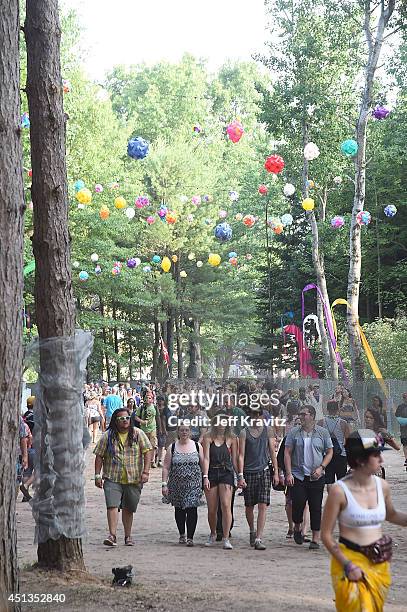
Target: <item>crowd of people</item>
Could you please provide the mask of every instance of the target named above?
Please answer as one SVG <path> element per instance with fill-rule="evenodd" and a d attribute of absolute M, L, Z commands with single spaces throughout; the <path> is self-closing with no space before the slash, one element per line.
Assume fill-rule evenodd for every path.
<path fill-rule="evenodd" d="M 275 387 L 257 383 L 230 383 L 221 387 L 209 384 L 199 396 L 190 385 L 182 388 L 172 383 L 164 385 L 140 382 L 132 387 L 128 384 L 86 384 L 83 393 L 85 423 L 91 434 L 95 459 L 95 485 L 104 491 L 109 532 L 103 542 L 105 546 L 117 546 L 118 519 L 121 511 L 125 546 L 133 546 L 132 523 L 143 489 L 153 468 L 162 468 L 162 501 L 173 506 L 179 543 L 192 548 L 198 519 L 198 508 L 206 504 L 209 533 L 205 546 L 213 547 L 221 540 L 223 550 L 232 550 L 233 509 L 236 494 L 243 495 L 248 529 L 248 545 L 258 552 L 267 549 L 263 539 L 272 486 L 285 494 L 288 529 L 286 537 L 300 546 L 308 542 L 310 551 L 320 549 L 320 538 L 332 556 L 331 572 L 338 610 L 382 609 L 390 579 L 388 562 L 391 556 L 391 541 L 382 535 L 381 524 L 385 519 L 407 527 L 407 515 L 394 510 L 384 472 L 381 452 L 386 444 L 400 451 L 399 443 L 387 430 L 387 417 L 381 399 L 375 396 L 363 415 L 349 391 L 338 384 L 330 398 L 322 398 L 317 384 L 285 392 Z M 29 487 L 34 478 L 29 465 L 30 436 L 35 422 L 35 397 L 27 400 L 28 409 L 20 423 L 21 467 L 19 480 L 24 502 L 30 498 Z M 400 424 L 401 439 L 407 467 L 407 393 L 394 414 Z M 331 535 L 337 522 L 340 530 L 339 544 Z M 329 495 L 322 510 L 325 484 Z M 308 521 L 312 536 L 307 537 Z M 361 607 L 356 607 L 355 592 Z"/>

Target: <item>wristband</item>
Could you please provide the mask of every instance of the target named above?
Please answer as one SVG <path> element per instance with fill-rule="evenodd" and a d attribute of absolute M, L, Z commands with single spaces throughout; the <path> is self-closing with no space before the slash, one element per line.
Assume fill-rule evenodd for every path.
<path fill-rule="evenodd" d="M 347 561 L 344 565 L 344 573 L 347 578 L 351 570 L 353 565 L 354 565 L 353 562 L 349 561 Z"/>
<path fill-rule="evenodd" d="M 204 480 L 205 479 L 208 479 L 208 475 L 203 475 Z"/>
<path fill-rule="evenodd" d="M 102 479 L 102 476 L 98 474 L 95 474 L 94 478 L 95 480 L 99 480 Z"/>
<path fill-rule="evenodd" d="M 167 486 L 167 482 L 162 482 L 162 487 L 166 487 Z"/>
<path fill-rule="evenodd" d="M 243 479 L 244 478 L 244 474 L 243 473 L 239 473 L 238 476 L 239 479 Z"/>

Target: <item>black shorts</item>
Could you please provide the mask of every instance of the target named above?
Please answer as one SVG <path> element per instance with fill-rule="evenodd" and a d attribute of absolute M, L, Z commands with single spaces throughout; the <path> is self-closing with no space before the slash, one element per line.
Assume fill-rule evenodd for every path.
<path fill-rule="evenodd" d="M 97 423 L 95 422 L 99 422 L 101 421 L 101 417 L 99 416 L 95 417 L 90 417 L 89 422 L 90 420 L 90 424 Z"/>
<path fill-rule="evenodd" d="M 257 472 L 244 472 L 244 477 L 247 486 L 243 490 L 245 505 L 251 507 L 261 503 L 268 505 L 270 505 L 271 479 L 271 473 L 268 467 Z"/>
<path fill-rule="evenodd" d="M 208 477 L 211 487 L 214 487 L 220 484 L 225 484 L 229 485 L 234 486 L 234 474 L 230 470 L 223 468 L 209 468 L 208 473 Z"/>
<path fill-rule="evenodd" d="M 332 459 L 325 469 L 325 484 L 334 484 L 336 480 L 340 480 L 346 475 L 347 471 L 347 460 L 346 456 L 334 455 Z"/>

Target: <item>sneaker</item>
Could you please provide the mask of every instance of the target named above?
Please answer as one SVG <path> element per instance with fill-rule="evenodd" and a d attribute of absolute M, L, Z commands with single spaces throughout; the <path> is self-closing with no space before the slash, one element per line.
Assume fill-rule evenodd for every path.
<path fill-rule="evenodd" d="M 214 545 L 216 540 L 216 536 L 210 534 L 206 543 L 205 544 L 206 547 L 210 547 Z"/>
<path fill-rule="evenodd" d="M 224 539 L 223 542 L 223 549 L 230 550 L 234 549 L 233 548 L 232 544 L 230 543 L 229 539 Z"/>
<path fill-rule="evenodd" d="M 296 543 L 296 544 L 301 545 L 303 544 L 303 533 L 302 535 L 301 531 L 296 531 L 294 530 L 293 536 Z"/>
<path fill-rule="evenodd" d="M 186 537 L 185 535 L 180 535 L 179 538 L 179 544 L 185 544 L 187 542 Z"/>
<path fill-rule="evenodd" d="M 154 462 L 151 464 L 151 468 L 157 468 L 157 466 L 155 462 Z"/>
<path fill-rule="evenodd" d="M 256 538 L 254 546 L 255 550 L 266 550 L 266 546 L 263 544 L 261 540 Z"/>
<path fill-rule="evenodd" d="M 189 547 L 193 547 L 194 545 L 193 539 L 189 538 L 187 538 L 186 542 L 186 546 Z"/>
<path fill-rule="evenodd" d="M 111 534 L 109 534 L 109 536 L 103 541 L 103 545 L 112 547 L 113 546 L 117 546 L 116 536 Z"/>
<path fill-rule="evenodd" d="M 21 484 L 20 486 L 20 490 L 23 494 L 24 498 L 23 496 L 22 502 L 27 502 L 31 500 L 32 498 L 24 484 Z"/>
<path fill-rule="evenodd" d="M 310 550 L 316 550 L 320 549 L 320 544 L 318 542 L 312 541 L 311 540 L 309 547 Z"/>
<path fill-rule="evenodd" d="M 256 538 L 256 533 L 254 532 L 250 532 L 249 539 L 251 548 L 252 547 L 254 547 Z"/>
<path fill-rule="evenodd" d="M 125 545 L 128 546 L 134 546 L 135 544 L 135 543 L 131 536 L 125 536 Z"/>
<path fill-rule="evenodd" d="M 162 467 L 162 461 L 160 461 L 162 460 L 158 461 L 158 467 Z"/>

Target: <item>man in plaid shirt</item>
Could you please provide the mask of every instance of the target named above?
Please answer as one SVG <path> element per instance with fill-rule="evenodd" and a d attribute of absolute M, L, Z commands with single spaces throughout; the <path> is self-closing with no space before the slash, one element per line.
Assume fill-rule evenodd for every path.
<path fill-rule="evenodd" d="M 117 546 L 117 540 L 116 536 L 118 521 L 118 510 L 122 508 L 122 518 L 125 534 L 125 545 L 133 546 L 134 542 L 131 536 L 133 517 L 139 501 L 143 484 L 149 481 L 149 472 L 153 454 L 153 449 L 146 435 L 139 429 L 130 426 L 130 412 L 124 408 L 120 408 L 113 413 L 108 429 L 100 438 L 94 449 L 95 459 L 95 486 L 104 489 L 107 511 L 109 534 L 103 543 L 107 546 Z M 100 474 L 103 466 L 103 475 Z"/>

